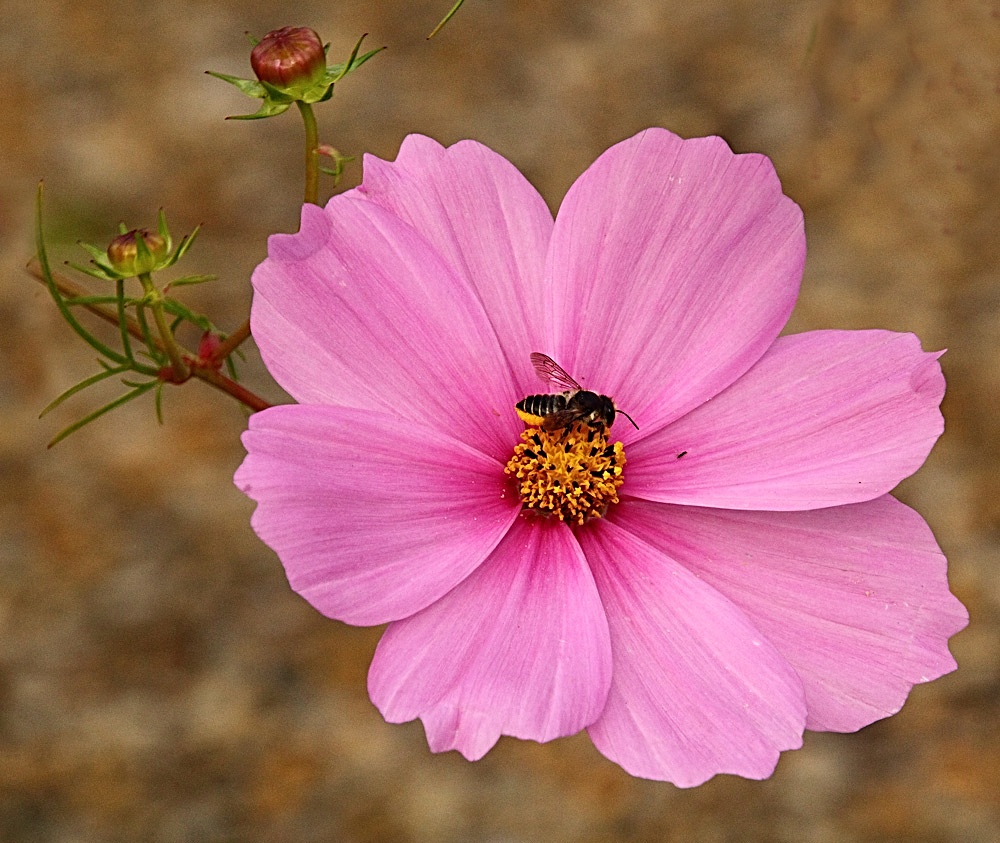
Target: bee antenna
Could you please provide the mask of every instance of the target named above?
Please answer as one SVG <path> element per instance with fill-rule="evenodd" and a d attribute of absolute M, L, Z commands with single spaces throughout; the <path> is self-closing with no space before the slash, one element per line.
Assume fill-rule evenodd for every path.
<path fill-rule="evenodd" d="M 621 410 L 616 408 L 616 412 L 621 415 L 628 419 L 633 426 L 638 430 L 639 428 L 638 426 L 629 414 Z"/>

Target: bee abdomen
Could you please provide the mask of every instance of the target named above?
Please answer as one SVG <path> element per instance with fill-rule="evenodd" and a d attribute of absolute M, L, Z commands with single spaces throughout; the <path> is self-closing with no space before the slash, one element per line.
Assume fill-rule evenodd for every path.
<path fill-rule="evenodd" d="M 559 393 L 539 394 L 527 396 L 516 404 L 516 409 L 522 412 L 533 416 L 544 417 L 554 413 L 563 411 L 567 405 L 566 395 Z"/>

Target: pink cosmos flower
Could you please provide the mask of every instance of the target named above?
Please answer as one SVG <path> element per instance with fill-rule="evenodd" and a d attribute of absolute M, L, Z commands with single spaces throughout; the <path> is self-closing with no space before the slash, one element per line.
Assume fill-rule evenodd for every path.
<path fill-rule="evenodd" d="M 948 590 L 945 560 L 922 517 L 886 493 L 920 466 L 944 426 L 938 408 L 945 387 L 936 353 L 924 353 L 915 336 L 884 331 L 819 331 L 779 337 L 795 301 L 806 254 L 802 218 L 763 155 L 736 155 L 717 137 L 686 140 L 652 128 L 607 150 L 571 187 L 554 222 L 541 197 L 508 161 L 472 140 L 446 148 L 423 136 L 408 136 L 395 163 L 366 156 L 363 184 L 320 207 L 304 206 L 300 233 L 271 237 L 268 258 L 254 272 L 253 332 L 270 372 L 298 402 L 252 415 L 236 484 L 258 503 L 252 526 L 281 558 L 292 587 L 324 614 L 353 625 L 388 624 L 370 667 L 370 697 L 389 722 L 422 719 L 431 749 L 481 758 L 503 734 L 542 742 L 586 728 L 599 751 L 634 775 L 692 786 L 722 771 L 760 779 L 772 773 L 780 751 L 800 746 L 804 729 L 851 731 L 898 711 L 912 686 L 955 669 L 946 640 L 968 623 L 965 609 Z M 536 350 L 550 356 L 587 389 L 609 396 L 637 422 L 597 433 L 613 464 L 591 472 L 605 491 L 578 519 L 572 491 L 546 477 L 513 405 L 528 395 L 559 390 L 539 382 L 528 356 Z M 555 514 L 539 515 L 535 490 L 547 483 Z M 573 457 L 589 472 L 596 449 Z M 551 434 L 543 447 L 561 446 L 564 431 Z"/>

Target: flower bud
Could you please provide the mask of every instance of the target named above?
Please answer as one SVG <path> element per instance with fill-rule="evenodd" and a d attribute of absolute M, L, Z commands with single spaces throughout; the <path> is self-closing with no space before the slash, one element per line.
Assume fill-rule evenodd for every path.
<path fill-rule="evenodd" d="M 326 69 L 326 55 L 322 44 L 316 32 L 306 27 L 286 27 L 268 33 L 251 51 L 251 65 L 258 79 L 262 82 L 289 93 L 304 93 L 324 76 Z"/>
<path fill-rule="evenodd" d="M 198 348 L 198 359 L 200 364 L 208 365 L 217 370 L 221 368 L 222 360 L 217 358 L 218 349 L 221 347 L 222 341 L 219 335 L 211 331 L 205 331 L 202 335 Z"/>
<path fill-rule="evenodd" d="M 145 229 L 135 229 L 114 238 L 108 247 L 107 254 L 110 265 L 116 272 L 126 277 L 136 276 L 154 271 L 168 256 L 169 245 L 163 236 Z M 137 242 L 140 237 L 145 247 L 144 253 L 140 256 Z"/>

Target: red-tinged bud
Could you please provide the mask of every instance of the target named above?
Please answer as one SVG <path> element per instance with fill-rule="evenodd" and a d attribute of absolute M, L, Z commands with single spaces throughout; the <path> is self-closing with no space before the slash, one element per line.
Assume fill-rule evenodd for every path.
<path fill-rule="evenodd" d="M 123 276 L 129 277 L 152 272 L 168 257 L 168 243 L 160 234 L 144 229 L 135 229 L 114 238 L 108 247 L 107 254 L 110 265 L 115 271 Z M 144 253 L 140 256 L 136 238 L 141 238 L 145 248 Z"/>
<path fill-rule="evenodd" d="M 301 93 L 306 91 L 322 78 L 326 70 L 326 55 L 322 44 L 316 32 L 306 27 L 286 27 L 268 33 L 253 49 L 251 55 L 251 65 L 259 80 L 289 93 Z"/>
<path fill-rule="evenodd" d="M 220 368 L 222 360 L 216 360 L 216 353 L 221 345 L 221 340 L 219 335 L 210 331 L 205 331 L 200 340 L 198 350 L 198 357 L 201 362 L 213 365 L 216 368 Z"/>

